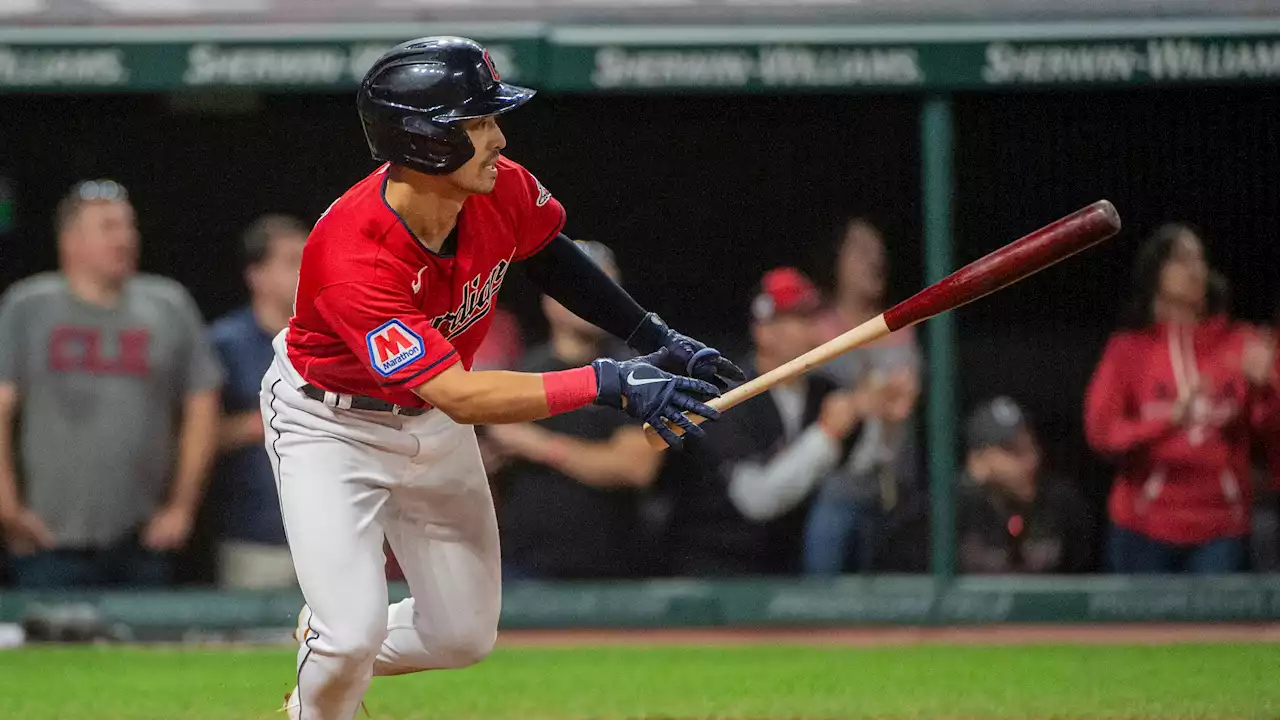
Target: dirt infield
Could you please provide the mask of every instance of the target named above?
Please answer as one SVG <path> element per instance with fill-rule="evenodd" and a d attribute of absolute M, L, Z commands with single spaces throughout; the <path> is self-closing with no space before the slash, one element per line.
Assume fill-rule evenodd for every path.
<path fill-rule="evenodd" d="M 533 630 L 503 631 L 499 638 L 499 646 L 520 647 L 555 647 L 588 645 L 655 646 L 703 646 L 757 644 L 764 643 L 876 647 L 932 644 L 947 645 L 1107 644 L 1152 645 L 1211 643 L 1280 643 L 1280 623 L 1264 624 L 1204 624 L 1024 625 L 1004 625 L 969 627 L 893 627 L 786 629 L 748 629 L 558 630 Z"/>

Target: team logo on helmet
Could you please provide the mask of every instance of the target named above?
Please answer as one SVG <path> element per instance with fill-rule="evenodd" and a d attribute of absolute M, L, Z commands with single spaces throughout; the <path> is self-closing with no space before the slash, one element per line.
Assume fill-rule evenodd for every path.
<path fill-rule="evenodd" d="M 491 74 L 494 82 L 499 82 L 500 78 L 499 74 L 488 50 L 483 51 L 483 59 Z"/>

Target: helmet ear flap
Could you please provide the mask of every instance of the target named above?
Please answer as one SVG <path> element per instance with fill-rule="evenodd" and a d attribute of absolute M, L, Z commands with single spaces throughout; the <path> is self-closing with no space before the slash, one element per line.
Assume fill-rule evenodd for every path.
<path fill-rule="evenodd" d="M 406 146 L 404 155 L 420 161 L 435 169 L 431 171 L 418 169 L 424 172 L 432 172 L 440 174 L 448 174 L 461 167 L 474 156 L 475 150 L 467 133 L 456 125 L 444 123 L 434 123 L 424 118 L 411 116 L 404 119 L 402 139 Z M 415 167 L 411 162 L 405 162 L 409 167 Z"/>
<path fill-rule="evenodd" d="M 365 134 L 375 160 L 396 163 L 426 174 L 448 174 L 461 167 L 474 156 L 475 151 L 468 135 L 464 130 L 452 124 L 432 122 L 422 116 L 410 116 L 399 118 L 389 116 L 384 119 L 370 118 L 364 124 Z"/>

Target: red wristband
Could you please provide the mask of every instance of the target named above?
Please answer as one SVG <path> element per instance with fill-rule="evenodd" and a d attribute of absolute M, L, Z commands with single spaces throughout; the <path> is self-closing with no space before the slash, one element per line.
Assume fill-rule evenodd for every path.
<path fill-rule="evenodd" d="M 591 366 L 568 370 L 542 373 L 545 394 L 549 412 L 554 415 L 578 409 L 591 404 L 595 401 L 598 392 L 595 371 Z"/>

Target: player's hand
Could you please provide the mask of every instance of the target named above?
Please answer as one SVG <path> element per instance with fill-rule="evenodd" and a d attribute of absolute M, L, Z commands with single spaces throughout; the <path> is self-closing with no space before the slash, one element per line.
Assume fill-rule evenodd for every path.
<path fill-rule="evenodd" d="M 693 378 L 715 384 L 721 390 L 727 389 L 732 382 L 743 382 L 746 376 L 741 369 L 715 349 L 669 328 L 656 313 L 650 313 L 627 341 L 630 346 L 642 353 L 652 353 L 660 349 L 666 349 L 668 353 L 659 367 L 672 373 L 681 373 Z"/>
<path fill-rule="evenodd" d="M 668 420 L 683 429 L 687 435 L 702 438 L 706 432 L 683 415 L 684 411 L 692 412 L 708 420 L 717 420 L 721 414 L 703 402 L 719 395 L 717 388 L 711 383 L 665 372 L 658 365 L 667 359 L 668 350 L 663 349 L 649 355 L 630 360 L 620 361 L 604 358 L 593 361 L 592 366 L 596 372 L 598 392 L 596 403 L 622 410 L 631 416 L 649 424 L 670 447 L 682 448 L 682 438 L 672 431 L 663 420 Z"/>
<path fill-rule="evenodd" d="M 40 550 L 46 550 L 55 547 L 55 537 L 38 515 L 28 508 L 23 507 L 0 518 L 0 525 L 3 529 L 5 540 L 12 554 L 16 556 L 30 555 Z"/>
<path fill-rule="evenodd" d="M 167 551 L 179 549 L 186 543 L 191 533 L 194 522 L 194 513 L 186 508 L 170 505 L 165 505 L 153 516 L 145 528 L 142 538 L 144 547 L 156 551 Z"/>

